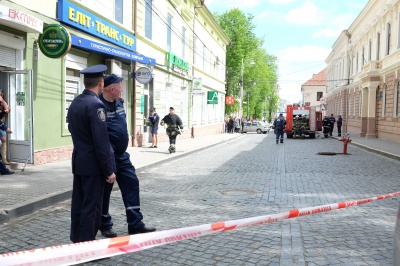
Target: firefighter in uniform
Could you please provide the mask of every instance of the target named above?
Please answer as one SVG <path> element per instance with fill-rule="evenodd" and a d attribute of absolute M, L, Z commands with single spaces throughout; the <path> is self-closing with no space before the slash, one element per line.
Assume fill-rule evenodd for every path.
<path fill-rule="evenodd" d="M 181 120 L 179 116 L 174 113 L 174 108 L 170 106 L 170 113 L 163 118 L 160 123 L 162 127 L 165 124 L 167 124 L 166 134 L 168 135 L 169 139 L 170 146 L 168 150 L 169 150 L 170 153 L 174 153 L 176 149 L 175 147 L 177 135 L 181 134 L 181 131 L 183 134 L 183 125 Z"/>
<path fill-rule="evenodd" d="M 96 65 L 85 69 L 80 72 L 84 77 L 85 90 L 73 100 L 69 107 L 67 116 L 68 122 L 68 128 L 71 134 L 74 147 L 72 157 L 72 172 L 74 176 L 71 206 L 71 225 L 70 238 L 73 243 L 94 240 L 98 231 L 101 219 L 101 212 L 104 186 L 105 182 L 112 183 L 115 181 L 115 164 L 114 153 L 109 140 L 107 129 L 105 107 L 99 98 L 104 86 L 104 73 L 108 68 L 104 65 Z"/>
<path fill-rule="evenodd" d="M 329 133 L 330 129 L 330 121 L 328 117 L 326 116 L 325 116 L 322 122 L 323 126 L 323 133 L 325 138 L 328 138 Z"/>
<path fill-rule="evenodd" d="M 305 138 L 305 134 L 308 122 L 307 124 L 307 120 L 306 115 L 303 115 L 300 120 L 300 128 L 301 138 L 303 139 Z"/>
<path fill-rule="evenodd" d="M 129 235 L 134 234 L 152 232 L 157 229 L 147 226 L 142 222 L 143 216 L 140 211 L 139 182 L 135 169 L 131 162 L 129 153 L 125 152 L 128 146 L 129 139 L 127 127 L 125 110 L 123 104 L 123 100 L 119 97 L 122 91 L 122 82 L 123 78 L 112 74 L 104 78 L 104 93 L 100 95 L 100 99 L 104 104 L 106 108 L 107 120 L 107 128 L 110 141 L 114 151 L 116 166 L 116 172 L 115 172 L 125 207 Z M 117 237 L 116 233 L 112 228 L 113 224 L 111 215 L 109 213 L 110 196 L 113 188 L 113 183 L 106 183 L 104 188 L 102 214 L 100 228 L 102 235 L 106 237 Z"/>
<path fill-rule="evenodd" d="M 284 143 L 283 141 L 285 125 L 286 125 L 286 121 L 284 118 L 282 113 L 280 113 L 278 118 L 276 118 L 273 124 L 275 133 L 276 135 L 276 144 L 278 144 L 280 139 L 280 143 Z"/>
<path fill-rule="evenodd" d="M 293 123 L 293 134 L 294 138 L 298 138 L 300 135 L 300 130 L 301 122 L 298 115 L 297 115 L 294 120 Z"/>

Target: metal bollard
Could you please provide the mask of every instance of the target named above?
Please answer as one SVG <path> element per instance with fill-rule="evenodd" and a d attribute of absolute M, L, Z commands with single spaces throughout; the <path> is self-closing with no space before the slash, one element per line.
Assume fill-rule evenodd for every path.
<path fill-rule="evenodd" d="M 196 137 L 194 135 L 194 128 L 192 125 L 191 132 L 191 138 L 192 138 Z"/>
<path fill-rule="evenodd" d="M 342 141 L 344 145 L 343 150 L 343 155 L 347 155 L 347 150 L 348 142 L 349 144 L 352 140 L 350 139 L 348 134 L 344 134 L 342 138 L 339 140 Z"/>
<path fill-rule="evenodd" d="M 138 147 L 142 147 L 143 143 L 143 136 L 141 132 L 141 130 L 136 133 L 136 138 L 138 145 Z"/>

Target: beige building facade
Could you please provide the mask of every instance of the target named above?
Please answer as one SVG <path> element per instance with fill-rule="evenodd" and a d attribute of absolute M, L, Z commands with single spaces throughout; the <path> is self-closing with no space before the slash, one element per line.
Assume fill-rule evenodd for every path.
<path fill-rule="evenodd" d="M 325 111 L 326 109 L 326 105 L 323 100 L 326 99 L 326 68 L 317 73 L 313 75 L 313 77 L 308 80 L 301 86 L 302 100 L 302 105 L 314 107 L 318 110 Z"/>
<path fill-rule="evenodd" d="M 326 60 L 327 64 L 327 112 L 343 116 L 343 131 L 359 135 L 368 138 L 378 138 L 400 142 L 400 85 L 399 81 L 400 67 L 400 1 L 392 0 L 370 0 L 348 29 L 342 32 L 332 47 L 332 51 Z"/>

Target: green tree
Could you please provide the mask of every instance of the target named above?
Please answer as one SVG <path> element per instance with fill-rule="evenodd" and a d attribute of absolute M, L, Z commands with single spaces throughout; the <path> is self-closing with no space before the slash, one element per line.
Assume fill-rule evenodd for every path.
<path fill-rule="evenodd" d="M 232 42 L 227 48 L 226 61 L 226 95 L 230 95 L 235 97 L 235 105 L 226 105 L 225 114 L 233 114 L 239 111 L 240 105 L 240 91 L 242 83 L 245 94 L 243 101 L 243 115 L 260 119 L 263 115 L 264 108 L 267 108 L 266 102 L 268 98 L 268 107 L 276 108 L 278 103 L 276 86 L 277 82 L 277 57 L 268 54 L 262 47 L 264 40 L 257 38 L 254 32 L 255 27 L 252 21 L 254 16 L 250 14 L 246 15 L 237 8 L 231 9 L 222 14 L 216 13 L 214 16 Z M 244 64 L 243 81 L 241 78 L 242 59 Z M 255 65 L 250 65 L 251 61 L 254 61 Z"/>

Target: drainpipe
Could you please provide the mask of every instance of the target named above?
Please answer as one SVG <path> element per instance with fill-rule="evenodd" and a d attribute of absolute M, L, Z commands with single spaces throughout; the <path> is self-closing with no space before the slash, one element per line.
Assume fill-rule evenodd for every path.
<path fill-rule="evenodd" d="M 132 98 L 132 122 L 131 120 L 132 128 L 132 133 L 131 137 L 132 141 L 131 146 L 135 147 L 136 126 L 136 78 L 133 79 Z M 133 23 L 134 33 L 137 38 L 137 0 L 133 0 L 134 10 L 134 18 Z M 135 61 L 133 61 L 133 73 L 137 74 L 136 73 L 136 67 L 137 65 Z"/>

